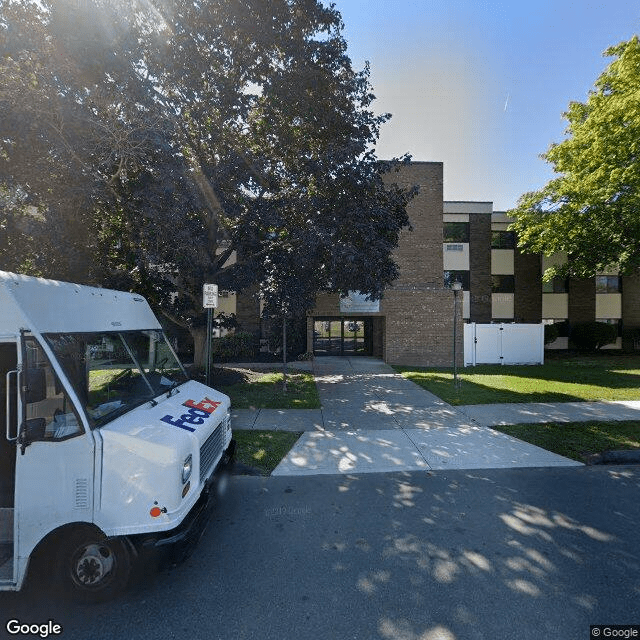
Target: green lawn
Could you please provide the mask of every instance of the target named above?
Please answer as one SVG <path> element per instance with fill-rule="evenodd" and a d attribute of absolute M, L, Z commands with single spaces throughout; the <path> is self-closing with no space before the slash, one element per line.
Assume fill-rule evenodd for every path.
<path fill-rule="evenodd" d="M 583 462 L 588 455 L 610 450 L 623 450 L 640 449 L 640 422 L 635 421 L 627 422 L 593 422 L 571 423 L 527 424 L 492 427 L 495 429 L 563 456 Z"/>
<path fill-rule="evenodd" d="M 302 434 L 280 431 L 255 431 L 235 430 L 233 436 L 237 443 L 236 458 L 238 462 L 257 469 L 264 475 L 269 475 L 284 457 Z"/>
<path fill-rule="evenodd" d="M 556 402 L 599 400 L 640 400 L 640 356 L 629 356 L 618 354 L 610 356 L 597 354 L 593 356 L 550 356 L 544 365 L 518 366 L 483 365 L 458 369 L 459 389 L 454 389 L 452 369 L 427 369 L 411 367 L 394 367 L 404 376 L 453 405 L 501 403 Z"/>
<path fill-rule="evenodd" d="M 283 372 L 256 372 L 243 370 L 243 374 L 238 380 L 225 384 L 224 378 L 219 384 L 215 375 L 212 380 L 212 386 L 230 396 L 232 408 L 261 408 L 284 409 L 314 409 L 320 407 L 320 401 L 317 392 L 313 375 L 305 372 L 297 372 L 289 373 L 287 377 L 287 392 L 283 391 Z"/>

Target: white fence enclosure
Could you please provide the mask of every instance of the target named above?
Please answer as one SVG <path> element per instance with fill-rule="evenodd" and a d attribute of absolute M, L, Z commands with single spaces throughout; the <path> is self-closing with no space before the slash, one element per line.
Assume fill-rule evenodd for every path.
<path fill-rule="evenodd" d="M 544 364 L 544 324 L 488 324 L 466 323 L 464 327 L 464 366 L 474 366 L 478 364 Z"/>

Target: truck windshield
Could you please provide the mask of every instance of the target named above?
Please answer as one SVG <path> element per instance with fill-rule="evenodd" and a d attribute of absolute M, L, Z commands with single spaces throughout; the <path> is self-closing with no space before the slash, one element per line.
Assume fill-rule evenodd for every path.
<path fill-rule="evenodd" d="M 187 380 L 186 373 L 166 341 L 164 334 L 158 330 L 142 330 L 116 332 L 48 334 L 44 336 L 77 394 L 83 404 L 92 427 L 102 426 L 116 417 L 150 400 Z"/>

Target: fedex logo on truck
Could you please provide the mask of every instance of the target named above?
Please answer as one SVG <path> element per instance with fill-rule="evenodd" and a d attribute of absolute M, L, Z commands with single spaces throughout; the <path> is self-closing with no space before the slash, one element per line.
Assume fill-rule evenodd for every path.
<path fill-rule="evenodd" d="M 186 430 L 191 432 L 195 432 L 195 427 L 188 425 L 201 425 L 216 409 L 222 403 L 205 398 L 196 404 L 193 400 L 188 400 L 182 405 L 188 408 L 187 412 L 176 418 L 170 415 L 163 416 L 160 420 L 166 423 Z"/>

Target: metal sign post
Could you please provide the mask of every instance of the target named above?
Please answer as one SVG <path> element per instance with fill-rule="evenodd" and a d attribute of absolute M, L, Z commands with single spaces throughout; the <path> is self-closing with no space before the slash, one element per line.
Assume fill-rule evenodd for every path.
<path fill-rule="evenodd" d="M 457 355 L 456 350 L 457 344 L 457 326 L 458 304 L 458 294 L 462 289 L 462 284 L 457 280 L 452 283 L 452 287 L 454 295 L 454 307 L 453 330 L 453 366 L 454 388 L 457 392 L 459 389 L 459 382 L 457 370 Z"/>
<path fill-rule="evenodd" d="M 212 310 L 218 307 L 218 286 L 215 284 L 203 284 L 203 306 L 207 311 L 207 322 L 206 343 L 206 347 L 205 351 L 206 355 L 206 382 L 207 386 L 210 386 L 211 369 L 211 356 L 212 352 L 211 348 L 212 332 Z"/>

